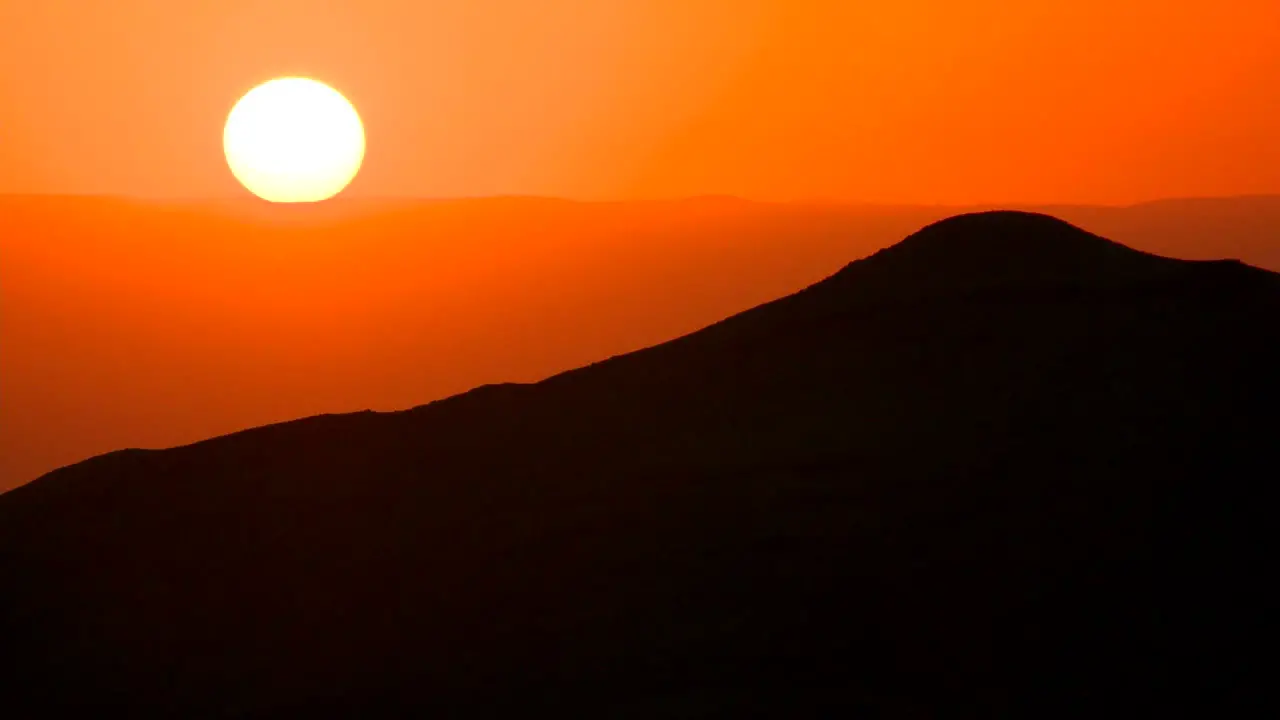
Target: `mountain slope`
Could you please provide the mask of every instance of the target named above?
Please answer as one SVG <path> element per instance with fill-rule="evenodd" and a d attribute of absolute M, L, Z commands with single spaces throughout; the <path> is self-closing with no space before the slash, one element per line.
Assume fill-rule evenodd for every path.
<path fill-rule="evenodd" d="M 1262 613 L 1253 572 L 1272 533 L 1262 515 L 1270 488 L 1253 469 L 1270 462 L 1280 356 L 1280 277 L 1235 262 L 1181 262 L 1138 253 L 1039 214 L 987 213 L 947 219 L 803 291 L 677 340 L 528 385 L 490 386 L 406 412 L 315 417 L 160 452 L 122 451 L 58 471 L 0 498 L 0 633 L 10 695 L 45 713 L 71 710 L 198 717 L 365 716 L 409 710 L 473 717 L 547 709 L 582 716 L 801 716 L 857 708 L 883 713 L 1084 709 L 1245 701 L 1261 689 L 1242 650 Z"/>
<path fill-rule="evenodd" d="M 230 203 L 160 203 L 112 198 L 0 196 L 0 493 L 65 465 L 122 447 L 164 448 L 299 417 L 367 409 L 398 411 L 493 382 L 531 382 L 610 356 L 657 344 L 798 290 L 938 219 L 977 207 L 770 204 L 712 197 L 676 201 L 587 203 L 531 198 L 389 201 L 341 200 L 312 207 Z M 1280 196 L 1169 201 L 1129 207 L 1032 207 L 1134 248 L 1183 259 L 1237 258 L 1254 266 L 1280 271 Z"/>

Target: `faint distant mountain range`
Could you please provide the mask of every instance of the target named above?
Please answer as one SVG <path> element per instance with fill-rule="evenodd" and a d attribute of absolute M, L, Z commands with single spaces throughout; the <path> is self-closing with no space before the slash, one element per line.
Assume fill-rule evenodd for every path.
<path fill-rule="evenodd" d="M 210 717 L 649 717 L 1022 716 L 1244 711 L 1271 692 L 1262 631 L 1272 610 L 1262 593 L 1275 532 L 1269 483 L 1280 403 L 1280 276 L 1236 262 L 1184 262 L 1138 252 L 1039 214 L 997 213 L 960 216 L 928 227 L 808 288 L 673 341 L 526 385 L 490 385 L 406 412 L 323 416 L 254 430 L 167 451 L 120 451 L 60 470 L 0 497 L 0 657 L 5 702 L 34 715 Z"/>
<path fill-rule="evenodd" d="M 1147 251 L 1187 259 L 1233 258 L 1260 267 L 1280 272 L 1280 195 L 1231 198 L 1177 199 L 1152 202 L 1126 207 L 1047 207 L 1041 209 L 1092 231 Z"/>
<path fill-rule="evenodd" d="M 533 381 L 593 361 L 659 343 L 804 287 L 940 218 L 959 212 L 957 208 L 773 205 L 717 197 L 668 202 L 586 203 L 529 198 L 447 201 L 352 201 L 289 209 L 254 203 L 155 203 L 104 198 L 0 197 L 0 491 L 60 466 L 120 447 L 165 447 L 293 417 L 363 409 L 403 409 L 495 381 Z M 1280 271 L 1280 197 L 1161 201 L 1127 208 L 1055 207 L 1047 210 L 1087 229 L 1149 252 L 1194 259 L 1232 258 Z"/>

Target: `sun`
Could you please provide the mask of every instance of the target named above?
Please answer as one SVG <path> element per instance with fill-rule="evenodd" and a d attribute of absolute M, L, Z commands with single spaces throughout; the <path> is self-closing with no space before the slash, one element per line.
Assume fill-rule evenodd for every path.
<path fill-rule="evenodd" d="M 285 77 L 269 81 L 252 89 L 239 100 L 228 116 L 223 135 L 224 152 L 233 175 L 252 193 L 270 202 L 289 203 L 322 201 L 338 194 L 354 179 L 364 159 L 366 142 L 362 122 L 355 108 L 342 94 L 325 84 L 309 78 Z"/>

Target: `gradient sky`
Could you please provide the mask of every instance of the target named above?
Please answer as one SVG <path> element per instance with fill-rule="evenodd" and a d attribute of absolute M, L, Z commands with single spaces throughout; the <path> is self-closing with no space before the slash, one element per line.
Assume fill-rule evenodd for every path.
<path fill-rule="evenodd" d="M 1280 192 L 1280 1 L 1268 0 L 893 0 L 244 0 L 0 0 L 0 192 L 110 194 L 153 197 L 221 197 L 241 193 L 221 158 L 221 126 L 239 95 L 273 76 L 303 73 L 343 90 L 364 115 L 370 142 L 365 169 L 348 192 L 364 196 L 554 195 L 588 199 L 734 194 L 755 198 L 900 202 L 1127 202 L 1159 197 Z"/>

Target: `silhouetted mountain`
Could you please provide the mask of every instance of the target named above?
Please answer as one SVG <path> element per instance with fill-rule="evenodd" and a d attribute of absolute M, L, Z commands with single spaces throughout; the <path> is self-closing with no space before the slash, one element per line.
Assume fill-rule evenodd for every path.
<path fill-rule="evenodd" d="M 281 206 L 256 201 L 181 203 L 102 198 L 0 195 L 0 493 L 63 466 L 121 447 L 164 448 L 292 418 L 365 409 L 401 410 L 491 383 L 536 381 L 590 362 L 663 342 L 808 286 L 923 226 L 963 210 L 946 207 L 777 204 L 713 197 L 684 200 L 589 203 L 523 197 L 377 201 L 337 198 L 326 203 Z M 1235 259 L 1280 272 L 1280 196 L 1166 201 L 1127 207 L 1056 206 L 1050 214 L 1136 249 L 1184 259 Z"/>
<path fill-rule="evenodd" d="M 1177 261 L 1139 253 L 1039 214 L 993 213 L 945 219 L 803 291 L 679 339 L 528 385 L 489 386 L 406 412 L 313 417 L 164 451 L 121 451 L 66 468 L 0 497 L 0 650 L 7 696 L 44 716 L 71 711 L 184 717 L 491 716 L 544 713 L 588 717 L 824 717 L 859 709 L 882 715 L 1158 712 L 1203 703 L 1224 712 L 1245 708 L 1266 693 L 1259 633 L 1270 607 L 1261 599 L 1272 536 L 1270 488 L 1280 395 L 1280 276 L 1238 263 Z"/>

